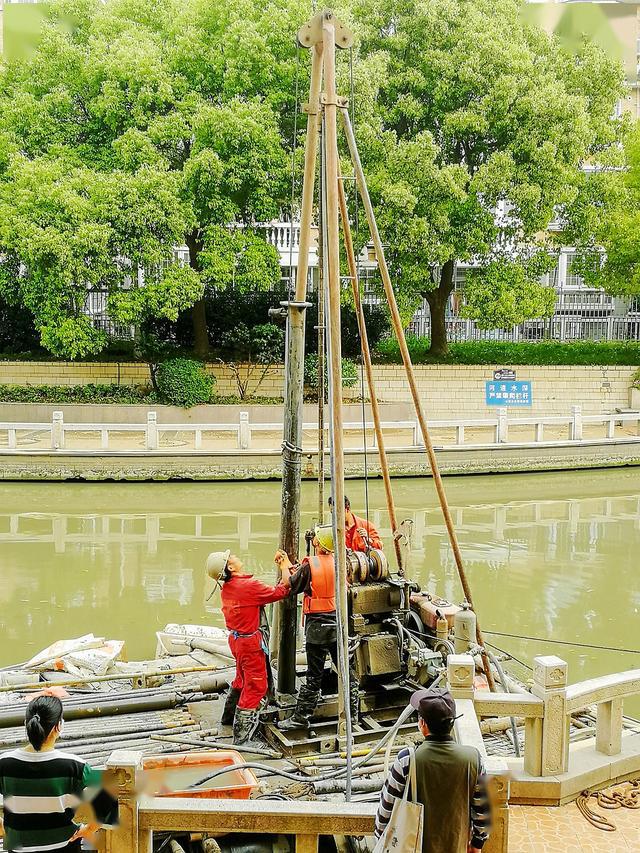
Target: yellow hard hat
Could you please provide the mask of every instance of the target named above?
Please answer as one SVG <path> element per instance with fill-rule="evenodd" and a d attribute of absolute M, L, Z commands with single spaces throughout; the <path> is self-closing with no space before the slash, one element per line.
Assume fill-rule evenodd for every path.
<path fill-rule="evenodd" d="M 323 525 L 316 525 L 314 533 L 319 545 L 325 550 L 329 552 L 334 552 L 333 526 L 329 524 Z"/>
<path fill-rule="evenodd" d="M 215 552 L 210 553 L 206 561 L 206 566 L 205 566 L 208 576 L 215 580 L 219 580 L 225 570 L 230 554 L 230 548 L 227 551 Z"/>

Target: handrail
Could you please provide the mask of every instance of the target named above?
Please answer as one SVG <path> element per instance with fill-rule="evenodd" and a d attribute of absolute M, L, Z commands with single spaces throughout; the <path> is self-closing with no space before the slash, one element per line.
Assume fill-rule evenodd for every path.
<path fill-rule="evenodd" d="M 567 687 L 566 695 L 568 712 L 573 712 L 581 710 L 590 705 L 609 701 L 613 698 L 620 699 L 640 693 L 640 669 L 636 669 L 590 679 Z"/>
<path fill-rule="evenodd" d="M 455 430 L 454 440 L 438 441 L 438 449 L 489 449 L 505 447 L 553 447 L 567 445 L 607 444 L 613 442 L 630 444 L 640 442 L 640 412 L 610 413 L 582 416 L 580 406 L 574 406 L 570 415 L 529 416 L 509 418 L 506 409 L 501 409 L 496 416 L 435 420 L 428 422 L 431 430 Z M 182 447 L 179 453 L 203 451 L 203 436 L 209 433 L 226 433 L 235 437 L 235 450 L 251 450 L 252 434 L 280 432 L 283 425 L 279 422 L 249 422 L 250 411 L 240 411 L 238 421 L 221 423 L 158 423 L 156 411 L 148 411 L 146 423 L 65 423 L 62 410 L 53 413 L 51 423 L 0 422 L 0 433 L 7 433 L 6 446 L 9 452 L 20 452 L 18 432 L 49 433 L 51 450 L 59 451 L 65 449 L 65 437 L 77 433 L 100 433 L 100 450 L 109 452 L 109 435 L 117 433 L 139 433 L 144 435 L 143 452 L 171 453 L 171 449 L 159 447 L 160 436 L 173 432 L 192 434 L 193 447 Z M 421 448 L 420 432 L 416 420 L 384 420 L 381 425 L 383 430 L 397 433 L 389 441 L 389 449 L 394 451 Z M 373 422 L 346 421 L 343 428 L 347 432 L 362 432 L 363 428 L 370 434 L 374 446 Z M 533 426 L 535 434 L 533 440 L 522 440 L 521 436 L 509 436 L 509 430 Z M 545 427 L 567 427 L 567 437 L 545 438 Z M 583 427 L 595 425 L 604 425 L 604 435 L 584 437 Z M 616 426 L 635 422 L 638 427 L 635 434 L 616 434 Z M 493 437 L 470 436 L 465 432 L 480 429 L 493 430 Z M 318 430 L 317 421 L 306 421 L 302 426 L 304 434 Z M 410 431 L 412 437 L 405 443 L 401 443 L 397 432 Z M 277 447 L 262 452 L 280 453 Z"/>
<path fill-rule="evenodd" d="M 531 694 L 519 693 L 493 693 L 486 691 L 474 691 L 474 705 L 476 712 L 479 716 L 519 716 L 528 719 L 544 718 L 544 704 L 541 699 Z"/>
<path fill-rule="evenodd" d="M 279 801 L 275 809 L 273 801 L 259 800 L 154 798 L 142 798 L 138 811 L 139 828 L 144 831 L 247 832 L 272 832 L 301 835 L 337 834 L 352 835 L 369 835 L 373 833 L 377 804 L 316 801 Z"/>

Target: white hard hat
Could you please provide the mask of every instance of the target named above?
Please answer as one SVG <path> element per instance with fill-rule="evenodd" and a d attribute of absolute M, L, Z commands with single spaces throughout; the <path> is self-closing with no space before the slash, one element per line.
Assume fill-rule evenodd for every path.
<path fill-rule="evenodd" d="M 230 549 L 224 551 L 210 553 L 206 561 L 206 566 L 205 566 L 208 576 L 215 580 L 219 580 L 225 570 L 230 554 Z"/>

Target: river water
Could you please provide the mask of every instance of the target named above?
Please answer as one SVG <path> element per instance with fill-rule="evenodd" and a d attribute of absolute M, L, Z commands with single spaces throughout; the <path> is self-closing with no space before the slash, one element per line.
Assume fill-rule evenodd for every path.
<path fill-rule="evenodd" d="M 204 561 L 209 551 L 232 548 L 256 574 L 271 580 L 279 527 L 279 483 L 165 483 L 161 484 L 5 483 L 0 485 L 0 667 L 21 662 L 51 642 L 88 633 L 124 640 L 130 660 L 155 656 L 155 632 L 170 622 L 221 623 L 220 610 L 205 607 Z M 569 681 L 640 666 L 640 655 L 605 648 L 640 649 L 640 469 L 449 478 L 445 482 L 477 608 L 487 639 L 530 664 L 534 654 L 557 654 L 569 662 Z M 412 574 L 424 587 L 459 602 L 461 593 L 431 479 L 404 479 L 394 483 L 399 519 L 413 519 Z M 389 541 L 382 485 L 377 481 L 369 483 L 369 516 Z M 304 526 L 310 525 L 317 511 L 316 487 L 308 482 L 303 489 Z M 354 510 L 366 515 L 365 484 L 360 481 L 346 484 Z M 584 645 L 555 645 L 550 640 Z"/>

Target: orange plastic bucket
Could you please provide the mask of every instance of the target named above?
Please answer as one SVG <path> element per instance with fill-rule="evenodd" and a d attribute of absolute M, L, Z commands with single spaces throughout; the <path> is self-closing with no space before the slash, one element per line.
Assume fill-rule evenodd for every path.
<path fill-rule="evenodd" d="M 145 781 L 144 785 L 145 793 L 154 796 L 180 798 L 248 799 L 253 791 L 258 785 L 258 780 L 249 768 L 232 766 L 246 763 L 241 755 L 233 750 L 212 750 L 208 751 L 150 756 L 144 758 Z M 234 767 L 227 772 L 198 787 L 190 788 L 208 775 L 225 767 Z"/>

